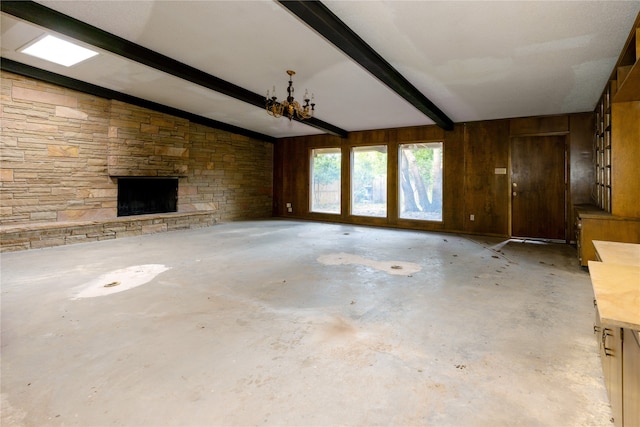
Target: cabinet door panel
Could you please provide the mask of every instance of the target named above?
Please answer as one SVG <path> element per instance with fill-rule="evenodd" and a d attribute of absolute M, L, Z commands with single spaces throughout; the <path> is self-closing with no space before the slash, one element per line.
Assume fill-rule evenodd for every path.
<path fill-rule="evenodd" d="M 614 421 L 616 426 L 623 426 L 623 413 L 622 388 L 623 384 L 622 375 L 622 332 L 621 328 L 608 326 L 603 324 L 602 335 L 603 333 L 601 357 L 604 357 L 603 365 L 607 365 L 605 372 L 605 379 L 610 400 Z M 608 371 L 608 379 L 606 376 Z"/>
<path fill-rule="evenodd" d="M 624 427 L 640 427 L 640 332 L 629 329 L 624 329 L 623 352 L 623 373 L 624 377 L 623 386 Z"/>

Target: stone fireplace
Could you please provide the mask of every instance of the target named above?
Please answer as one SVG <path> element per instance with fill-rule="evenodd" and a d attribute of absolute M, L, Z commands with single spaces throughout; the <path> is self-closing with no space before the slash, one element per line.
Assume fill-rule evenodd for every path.
<path fill-rule="evenodd" d="M 118 186 L 117 205 L 117 216 L 125 216 L 177 212 L 178 188 L 178 178 L 126 178 L 122 177 L 117 179 Z"/>
<path fill-rule="evenodd" d="M 135 236 L 151 233 L 211 226 L 217 222 L 270 217 L 273 205 L 273 146 L 270 142 L 260 141 L 145 108 L 114 100 L 105 99 L 7 72 L 2 74 L 2 138 L 0 142 L 3 158 L 0 182 L 0 252 L 38 248 Z"/>

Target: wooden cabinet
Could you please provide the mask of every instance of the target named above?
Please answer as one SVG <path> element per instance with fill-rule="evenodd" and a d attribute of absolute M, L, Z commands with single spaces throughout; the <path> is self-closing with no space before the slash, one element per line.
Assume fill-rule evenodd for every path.
<path fill-rule="evenodd" d="M 640 218 L 632 218 L 616 216 L 604 211 L 593 205 L 576 205 L 574 209 L 575 224 L 578 259 L 581 266 L 587 266 L 589 261 L 597 260 L 593 240 L 599 240 L 630 243 L 640 243 Z"/>
<path fill-rule="evenodd" d="M 595 110 L 596 122 L 593 146 L 593 159 L 595 179 L 592 196 L 596 205 L 603 210 L 617 215 L 631 217 L 640 217 L 640 207 L 636 200 L 639 188 L 637 164 L 640 159 L 640 150 L 637 141 L 640 130 L 640 15 L 639 13 Z M 630 178 L 636 176 L 635 180 Z"/>
<path fill-rule="evenodd" d="M 612 327 L 601 323 L 599 315 L 596 309 L 596 324 L 593 328 L 597 338 L 605 383 L 615 426 L 624 427 L 640 427 L 640 332 L 629 328 Z"/>
<path fill-rule="evenodd" d="M 588 262 L 595 297 L 593 305 L 597 308 L 594 329 L 597 338 L 605 383 L 612 410 L 615 427 L 640 427 L 640 288 L 638 280 L 640 276 L 640 245 L 634 245 L 597 241 L 596 245 L 597 257 L 604 262 Z"/>
<path fill-rule="evenodd" d="M 597 239 L 636 243 L 640 241 L 634 226 L 626 221 L 640 218 L 640 146 L 638 142 L 640 138 L 640 13 L 636 20 L 609 80 L 595 109 L 596 124 L 593 141 L 593 163 L 594 181 L 592 191 L 593 203 L 600 213 L 594 210 L 584 213 L 589 215 L 594 224 L 586 224 L 583 217 L 581 234 L 587 235 L 590 228 L 601 226 L 609 229 L 600 233 L 602 237 L 592 237 Z M 594 259 L 588 237 L 582 243 L 583 254 L 578 254 L 584 267 L 587 261 Z"/>

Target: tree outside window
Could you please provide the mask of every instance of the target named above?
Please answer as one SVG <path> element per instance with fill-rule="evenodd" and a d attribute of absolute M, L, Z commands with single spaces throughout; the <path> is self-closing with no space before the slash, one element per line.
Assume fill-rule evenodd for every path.
<path fill-rule="evenodd" d="M 355 215 L 381 217 L 386 217 L 387 213 L 387 147 L 383 146 L 352 147 L 351 170 L 351 214 Z"/>
<path fill-rule="evenodd" d="M 315 149 L 311 150 L 311 211 L 315 212 L 340 214 L 341 210 L 341 153 L 340 148 L 328 148 L 326 149 Z"/>
<path fill-rule="evenodd" d="M 433 143 L 405 144 L 399 145 L 399 184 L 400 190 L 399 205 L 400 218 L 435 221 L 442 221 L 442 167 L 443 145 L 440 141 Z"/>

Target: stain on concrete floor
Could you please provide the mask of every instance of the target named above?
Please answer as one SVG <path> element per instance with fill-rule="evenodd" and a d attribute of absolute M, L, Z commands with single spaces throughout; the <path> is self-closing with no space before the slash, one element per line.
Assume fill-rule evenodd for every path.
<path fill-rule="evenodd" d="M 151 281 L 159 274 L 170 269 L 162 264 L 147 264 L 145 265 L 136 265 L 112 271 L 101 275 L 85 284 L 78 287 L 72 299 L 90 298 L 94 297 L 105 296 L 121 292 L 143 285 Z"/>
<path fill-rule="evenodd" d="M 385 272 L 389 274 L 406 275 L 418 272 L 423 268 L 419 265 L 411 262 L 395 261 L 380 261 L 366 258 L 357 255 L 345 253 L 335 253 L 323 255 L 317 258 L 318 262 L 327 265 L 362 265 L 376 270 Z"/>

